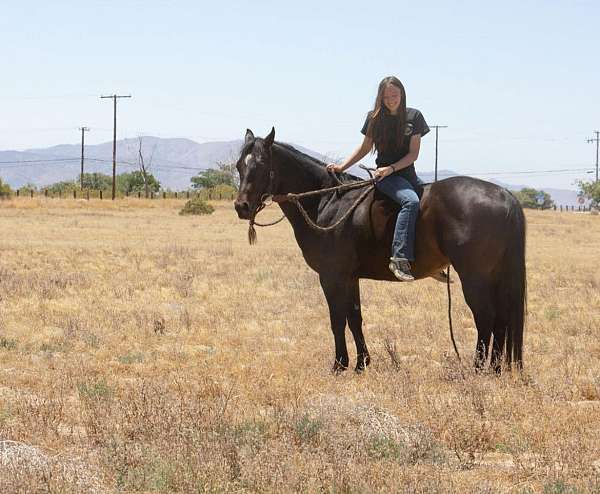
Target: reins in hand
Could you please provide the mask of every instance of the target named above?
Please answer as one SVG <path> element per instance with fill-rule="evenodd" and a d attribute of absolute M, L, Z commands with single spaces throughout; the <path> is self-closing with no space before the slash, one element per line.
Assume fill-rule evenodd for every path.
<path fill-rule="evenodd" d="M 272 202 L 282 203 L 283 202 L 291 202 L 295 204 L 309 226 L 314 229 L 325 232 L 330 231 L 347 219 L 354 210 L 374 188 L 375 179 L 369 179 L 322 189 L 300 193 L 290 193 L 271 196 Z M 333 224 L 325 227 L 316 224 L 310 217 L 300 202 L 301 199 L 313 196 L 326 194 L 332 192 L 362 188 L 369 186 L 354 202 L 342 217 Z M 269 205 L 264 202 L 270 197 L 264 195 L 254 215 L 250 218 L 248 234 L 249 243 L 252 245 L 256 243 L 257 235 L 254 226 L 266 227 L 274 225 L 282 221 L 285 217 L 285 215 L 273 222 L 262 224 L 256 222 L 255 218 L 258 213 Z"/>

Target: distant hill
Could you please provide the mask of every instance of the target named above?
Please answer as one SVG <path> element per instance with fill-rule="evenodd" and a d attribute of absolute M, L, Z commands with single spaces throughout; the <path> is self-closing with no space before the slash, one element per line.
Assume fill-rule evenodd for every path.
<path fill-rule="evenodd" d="M 190 178 L 203 169 L 215 167 L 217 162 L 231 160 L 239 151 L 242 141 L 214 142 L 200 144 L 188 139 L 166 139 L 148 136 L 142 138 L 142 152 L 145 162 L 164 187 L 174 189 L 187 189 L 190 185 Z M 59 145 L 43 149 L 33 149 L 21 152 L 11 151 L 0 151 L 0 162 L 15 161 L 23 162 L 21 166 L 0 164 L 0 176 L 13 187 L 19 187 L 29 182 L 42 186 L 64 180 L 74 179 L 80 172 L 80 145 Z M 112 141 L 102 144 L 85 146 L 85 171 L 112 174 Z M 118 173 L 138 169 L 138 157 L 139 143 L 138 139 L 124 139 L 117 142 L 117 151 Z M 27 163 L 34 160 L 54 160 Z"/>
<path fill-rule="evenodd" d="M 175 190 L 184 190 L 190 187 L 190 178 L 202 170 L 216 167 L 218 162 L 230 162 L 236 158 L 242 145 L 242 140 L 200 143 L 185 138 L 162 138 L 146 136 L 142 138 L 142 152 L 145 162 L 164 188 Z M 47 148 L 22 151 L 0 151 L 0 177 L 13 187 L 21 187 L 29 182 L 41 187 L 59 181 L 76 179 L 80 171 L 80 144 L 64 144 Z M 85 145 L 85 171 L 112 174 L 112 141 L 96 145 Z M 139 142 L 137 138 L 117 141 L 118 173 L 137 169 Z M 543 189 L 552 196 L 556 204 L 569 205 L 578 205 L 576 191 L 559 189 Z M 323 155 L 315 151 L 295 145 L 298 150 L 322 160 L 326 160 Z M 519 190 L 526 185 L 511 185 L 492 179 L 491 181 L 512 190 Z M 451 170 L 439 170 L 438 178 L 445 178 L 458 175 Z M 434 178 L 433 172 L 423 172 L 418 173 L 424 181 L 431 182 Z"/>

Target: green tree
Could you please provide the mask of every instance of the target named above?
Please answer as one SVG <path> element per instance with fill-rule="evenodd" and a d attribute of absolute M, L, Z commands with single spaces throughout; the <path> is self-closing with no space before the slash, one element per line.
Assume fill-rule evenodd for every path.
<path fill-rule="evenodd" d="M 12 193 L 12 191 L 11 187 L 0 178 L 0 198 L 5 198 L 9 197 Z"/>
<path fill-rule="evenodd" d="M 29 194 L 33 191 L 34 193 L 38 192 L 38 188 L 35 184 L 29 183 L 28 183 L 23 186 L 20 189 L 21 194 Z"/>
<path fill-rule="evenodd" d="M 63 181 L 48 185 L 42 189 L 47 191 L 52 194 L 64 194 L 72 191 L 79 188 L 78 182 L 70 181 Z"/>
<path fill-rule="evenodd" d="M 579 196 L 591 201 L 591 205 L 596 208 L 600 207 L 600 182 L 593 182 L 579 181 L 578 184 L 580 190 L 579 192 Z"/>
<path fill-rule="evenodd" d="M 117 176 L 117 189 L 124 194 L 134 194 L 140 192 L 145 192 L 145 188 L 144 175 L 142 171 L 133 171 L 133 172 L 121 174 Z M 160 182 L 150 173 L 146 172 L 146 179 L 148 183 L 148 190 L 155 193 L 160 190 Z"/>
<path fill-rule="evenodd" d="M 91 190 L 108 190 L 112 189 L 112 178 L 111 176 L 95 172 L 97 173 L 83 173 L 83 188 Z M 79 175 L 77 183 L 81 183 L 81 175 Z"/>
<path fill-rule="evenodd" d="M 218 169 L 208 169 L 201 172 L 197 175 L 191 178 L 192 188 L 197 189 L 208 189 L 213 188 L 219 185 L 229 185 L 237 190 L 238 187 L 237 172 L 233 163 L 217 162 Z"/>
<path fill-rule="evenodd" d="M 514 194 L 524 208 L 540 209 L 546 209 L 554 207 L 554 201 L 552 200 L 550 195 L 542 190 L 537 190 L 533 188 L 524 188 Z M 537 199 L 540 194 L 544 195 L 543 196 L 543 202 L 540 204 Z"/>

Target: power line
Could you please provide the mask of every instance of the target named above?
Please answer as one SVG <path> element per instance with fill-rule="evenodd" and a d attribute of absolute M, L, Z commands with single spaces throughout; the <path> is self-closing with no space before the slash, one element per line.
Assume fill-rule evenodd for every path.
<path fill-rule="evenodd" d="M 112 185 L 112 200 L 115 200 L 116 196 L 116 139 L 117 117 L 117 99 L 122 98 L 131 98 L 131 95 L 117 95 L 115 94 L 111 96 L 101 96 L 101 99 L 113 98 L 114 115 L 113 132 L 113 162 Z"/>
<path fill-rule="evenodd" d="M 26 160 L 4 161 L 0 161 L 0 164 L 9 164 L 32 163 L 36 163 L 55 162 L 70 161 L 74 160 L 77 161 L 81 158 L 75 157 L 77 158 L 60 158 L 48 159 L 30 160 Z"/>
<path fill-rule="evenodd" d="M 91 130 L 83 125 L 80 129 L 81 131 L 81 165 L 80 184 L 81 190 L 83 190 L 83 186 L 84 166 L 84 148 L 85 132 Z"/>
<path fill-rule="evenodd" d="M 599 177 L 599 149 L 600 135 L 600 131 L 595 131 L 593 132 L 597 135 L 596 136 L 595 138 L 587 139 L 588 144 L 589 143 L 594 142 L 596 143 L 596 163 L 595 165 L 596 167 L 595 182 L 598 183 Z"/>
<path fill-rule="evenodd" d="M 441 125 L 432 125 L 431 127 L 435 128 L 435 166 L 434 177 L 434 181 L 437 181 L 438 171 L 438 130 L 441 128 L 446 128 L 449 126 Z"/>

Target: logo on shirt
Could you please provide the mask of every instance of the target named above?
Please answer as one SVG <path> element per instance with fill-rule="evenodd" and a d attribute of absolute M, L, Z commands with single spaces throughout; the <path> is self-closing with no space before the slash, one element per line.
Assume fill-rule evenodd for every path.
<path fill-rule="evenodd" d="M 404 134 L 406 135 L 404 136 L 410 136 L 413 132 L 414 128 L 413 124 L 409 122 L 410 123 L 406 123 L 405 130 Z"/>

